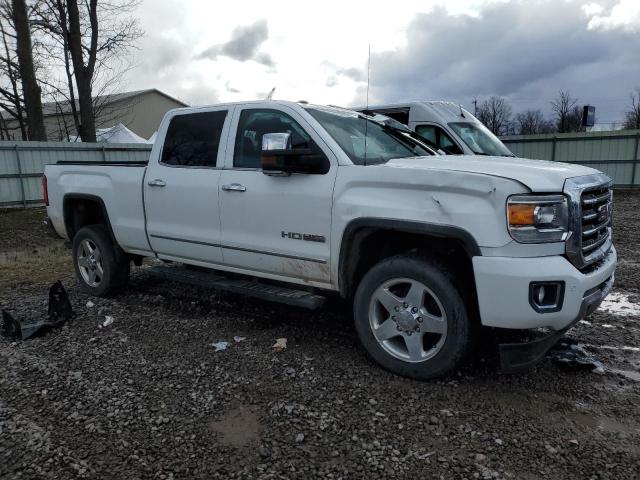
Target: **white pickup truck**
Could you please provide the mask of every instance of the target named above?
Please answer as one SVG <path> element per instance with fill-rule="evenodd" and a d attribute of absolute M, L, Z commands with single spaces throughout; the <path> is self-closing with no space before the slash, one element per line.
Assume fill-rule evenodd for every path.
<path fill-rule="evenodd" d="M 126 285 L 130 263 L 139 264 L 145 256 L 165 260 L 168 266 L 153 267 L 169 278 L 314 308 L 331 292 L 352 301 L 356 329 L 364 347 L 373 359 L 394 373 L 421 379 L 436 377 L 457 368 L 471 351 L 480 327 L 534 331 L 541 335 L 532 342 L 501 345 L 502 365 L 507 371 L 525 367 L 540 359 L 563 332 L 598 306 L 612 286 L 617 258 L 611 235 L 612 181 L 604 174 L 588 167 L 507 157 L 437 155 L 415 134 L 395 121 L 342 109 L 278 101 L 262 101 L 173 110 L 163 120 L 148 163 L 61 162 L 47 166 L 44 181 L 48 215 L 55 232 L 71 241 L 77 278 L 85 290 L 98 296 L 112 294 Z"/>

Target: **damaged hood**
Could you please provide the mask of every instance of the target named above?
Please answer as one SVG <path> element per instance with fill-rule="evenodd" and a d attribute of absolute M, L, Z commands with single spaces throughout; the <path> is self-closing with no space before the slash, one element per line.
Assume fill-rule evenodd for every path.
<path fill-rule="evenodd" d="M 459 156 L 430 156 L 393 159 L 382 166 L 390 168 L 431 169 L 457 171 L 487 175 L 510 179 L 520 182 L 534 192 L 561 192 L 567 178 L 599 173 L 597 170 L 580 165 L 540 160 L 525 159 L 514 157 L 500 157 L 469 155 Z"/>

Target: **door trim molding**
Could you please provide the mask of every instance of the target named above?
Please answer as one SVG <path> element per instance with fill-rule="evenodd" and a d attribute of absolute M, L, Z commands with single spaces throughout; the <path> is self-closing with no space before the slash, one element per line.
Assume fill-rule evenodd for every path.
<path fill-rule="evenodd" d="M 322 264 L 327 264 L 326 260 L 314 258 L 304 257 L 261 250 L 252 249 L 241 247 L 225 244 L 217 244 L 199 241 L 185 239 L 160 235 L 150 234 L 151 237 L 161 239 L 194 244 L 239 251 L 251 253 L 261 254 L 304 261 Z"/>

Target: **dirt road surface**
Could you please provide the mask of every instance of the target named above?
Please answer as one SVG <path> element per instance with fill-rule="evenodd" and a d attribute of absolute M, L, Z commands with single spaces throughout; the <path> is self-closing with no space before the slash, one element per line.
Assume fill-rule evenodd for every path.
<path fill-rule="evenodd" d="M 421 383 L 389 374 L 368 360 L 356 339 L 348 307 L 336 301 L 318 313 L 188 287 L 151 278 L 143 268 L 136 268 L 127 291 L 114 299 L 95 299 L 81 293 L 73 276 L 68 252 L 44 239 L 37 211 L 0 213 L 1 230 L 10 234 L 0 242 L 0 305 L 23 317 L 45 313 L 49 283 L 59 278 L 67 286 L 77 317 L 61 329 L 21 343 L 0 339 L 0 479 L 28 479 L 291 479 L 330 478 L 337 479 L 430 478 L 445 479 L 639 479 L 640 471 L 640 193 L 615 192 L 615 240 L 621 257 L 615 290 L 606 305 L 570 331 L 606 364 L 606 374 L 564 369 L 547 360 L 528 373 L 501 375 L 490 354 L 445 379 Z M 280 338 L 287 338 L 287 349 L 276 353 L 271 346 Z M 216 352 L 212 343 L 229 341 L 228 348 Z M 103 328 L 105 316 L 113 317 L 113 323 Z"/>

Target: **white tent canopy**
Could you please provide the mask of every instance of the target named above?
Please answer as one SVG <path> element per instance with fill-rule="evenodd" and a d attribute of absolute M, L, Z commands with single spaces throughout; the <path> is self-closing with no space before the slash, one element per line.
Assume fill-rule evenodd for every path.
<path fill-rule="evenodd" d="M 121 123 L 120 123 L 110 128 L 100 129 L 96 129 L 96 142 L 101 143 L 152 143 L 141 137 L 129 129 Z M 81 142 L 79 135 L 70 141 L 75 142 Z"/>

